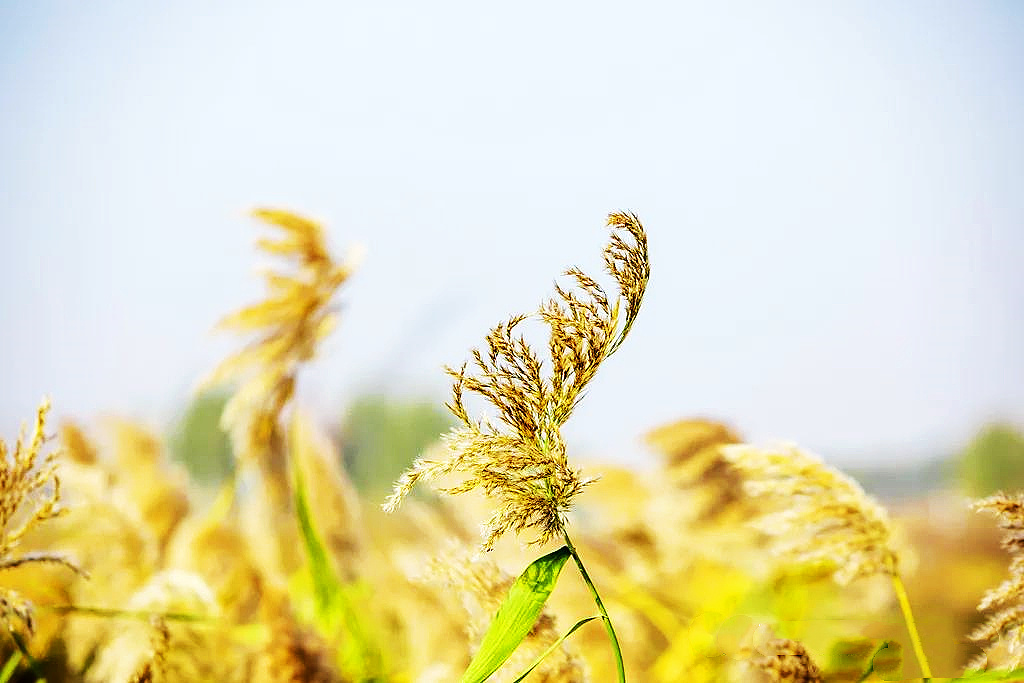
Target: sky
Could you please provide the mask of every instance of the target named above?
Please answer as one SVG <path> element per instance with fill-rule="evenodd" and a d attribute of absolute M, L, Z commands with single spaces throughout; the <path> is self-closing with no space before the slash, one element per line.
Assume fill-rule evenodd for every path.
<path fill-rule="evenodd" d="M 630 338 L 600 372 L 565 431 L 571 448 L 597 458 L 633 462 L 643 457 L 642 434 L 667 421 L 696 415 L 727 420 L 754 442 L 795 441 L 841 464 L 900 463 L 955 452 L 988 420 L 1024 421 L 1024 9 L 1018 2 L 792 3 L 218 3 L 26 2 L 0 4 L 0 433 L 11 436 L 45 393 L 58 415 L 88 420 L 113 412 L 164 425 L 185 404 L 198 379 L 241 342 L 210 330 L 221 316 L 262 295 L 253 240 L 265 232 L 246 213 L 255 206 L 284 207 L 323 221 L 337 255 L 361 244 L 367 252 L 358 272 L 340 294 L 341 324 L 300 379 L 300 402 L 326 420 L 337 421 L 354 397 L 369 391 L 444 400 L 448 385 L 441 366 L 461 363 L 498 320 L 535 309 L 567 266 L 599 272 L 608 211 L 634 210 L 647 227 L 653 268 L 648 293 Z"/>

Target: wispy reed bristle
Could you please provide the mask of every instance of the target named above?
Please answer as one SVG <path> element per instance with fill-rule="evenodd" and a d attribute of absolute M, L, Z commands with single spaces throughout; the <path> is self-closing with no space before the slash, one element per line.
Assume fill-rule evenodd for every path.
<path fill-rule="evenodd" d="M 766 451 L 746 444 L 722 447 L 722 455 L 738 469 L 746 480 L 744 487 L 748 494 L 760 498 L 768 510 L 754 523 L 761 531 L 776 538 L 776 552 L 791 563 L 814 564 L 835 567 L 833 576 L 837 583 L 845 585 L 857 578 L 880 573 L 896 575 L 898 558 L 892 543 L 893 532 L 887 512 L 865 493 L 856 481 L 827 465 L 816 456 L 791 446 Z"/>
<path fill-rule="evenodd" d="M 998 668 L 1015 669 L 1024 667 L 1024 496 L 999 493 L 973 503 L 972 508 L 977 511 L 984 511 L 994 515 L 1005 533 L 1001 546 L 1011 554 L 1009 569 L 1010 577 L 997 587 L 986 592 L 977 609 L 983 611 L 998 608 L 986 621 L 969 635 L 970 640 L 987 644 L 982 653 L 969 663 L 969 668 L 976 669 Z"/>
<path fill-rule="evenodd" d="M 273 440 L 279 415 L 292 396 L 297 372 L 301 364 L 314 356 L 318 344 L 333 328 L 336 317 L 330 305 L 335 292 L 352 274 L 354 262 L 336 262 L 328 251 L 322 229 L 317 223 L 288 212 L 274 209 L 257 209 L 253 216 L 281 230 L 284 236 L 279 240 L 261 239 L 256 243 L 265 252 L 293 260 L 295 273 L 269 272 L 265 275 L 269 295 L 267 299 L 228 316 L 221 321 L 220 327 L 259 335 L 257 339 L 239 353 L 227 359 L 204 381 L 204 386 L 237 378 L 244 382 L 225 407 L 221 423 L 231 435 L 237 455 L 242 459 L 261 461 L 265 468 L 273 470 L 276 463 L 267 463 L 274 455 L 268 446 Z"/>
<path fill-rule="evenodd" d="M 270 627 L 270 639 L 260 655 L 255 668 L 254 683 L 343 683 L 332 661 L 333 654 L 328 645 L 311 629 L 300 624 L 296 619 L 290 606 L 284 596 L 272 595 L 264 600 L 265 619 Z"/>
<path fill-rule="evenodd" d="M 166 666 L 166 656 L 170 646 L 171 634 L 166 622 L 163 618 L 155 617 L 152 621 L 152 634 L 151 638 L 152 648 L 149 656 L 142 661 L 127 683 L 158 683 L 163 680 Z"/>
<path fill-rule="evenodd" d="M 758 648 L 758 654 L 750 659 L 751 663 L 774 683 L 820 683 L 824 680 L 820 671 L 803 645 L 798 641 L 787 639 L 771 639 Z"/>
<path fill-rule="evenodd" d="M 97 452 L 94 445 L 76 423 L 66 420 L 60 427 L 60 438 L 64 457 L 73 462 L 85 465 L 95 464 L 97 460 Z"/>
<path fill-rule="evenodd" d="M 548 326 L 550 372 L 544 373 L 544 362 L 517 330 L 528 316 L 517 315 L 493 328 L 485 338 L 485 350 L 472 350 L 473 364 L 447 370 L 453 379 L 452 400 L 447 406 L 463 425 L 451 431 L 446 438 L 447 459 L 420 458 L 403 474 L 383 508 L 393 512 L 418 481 L 455 473 L 466 475 L 461 484 L 443 490 L 452 495 L 478 489 L 498 502 L 498 508 L 487 522 L 484 548 L 490 548 L 505 532 L 535 531 L 534 543 L 543 543 L 561 532 L 573 500 L 590 481 L 569 465 L 560 431 L 602 362 L 620 346 L 637 315 L 649 275 L 646 235 L 638 219 L 630 214 L 610 214 L 611 239 L 604 251 L 606 269 L 616 281 L 620 297 L 613 303 L 595 280 L 574 267 L 566 272 L 575 287 L 556 286 L 557 296 L 541 305 L 537 315 Z M 501 424 L 471 420 L 463 402 L 466 392 L 480 396 L 497 409 Z M 619 313 L 623 301 L 626 315 Z"/>
<path fill-rule="evenodd" d="M 63 565 L 76 572 L 83 573 L 73 561 L 61 554 L 50 552 L 16 553 L 24 536 L 39 524 L 62 515 L 66 510 L 60 506 L 61 488 L 55 465 L 59 450 L 42 455 L 43 445 L 47 438 L 45 434 L 47 415 L 51 405 L 45 397 L 38 407 L 32 431 L 26 442 L 25 426 L 20 430 L 13 452 L 9 452 L 7 444 L 0 438 L 0 571 L 33 563 L 51 563 Z M 34 629 L 32 605 L 17 592 L 0 587 L 0 616 L 12 630 L 20 626 L 30 633 Z"/>
<path fill-rule="evenodd" d="M 740 443 L 741 439 L 733 430 L 723 424 L 708 420 L 694 419 L 674 422 L 658 428 L 647 434 L 646 439 L 666 460 L 666 472 L 677 487 L 687 489 L 701 489 L 708 494 L 696 514 L 696 523 L 708 523 L 721 518 L 727 512 L 746 500 L 742 492 L 743 479 L 736 467 L 722 456 L 721 447 Z"/>

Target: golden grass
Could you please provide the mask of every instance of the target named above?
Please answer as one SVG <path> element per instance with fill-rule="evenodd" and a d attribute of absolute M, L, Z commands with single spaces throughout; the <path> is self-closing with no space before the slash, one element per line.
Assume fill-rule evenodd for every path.
<path fill-rule="evenodd" d="M 386 515 L 356 492 L 342 467 L 338 444 L 293 404 L 300 373 L 334 323 L 333 300 L 354 266 L 331 257 L 322 226 L 286 211 L 259 210 L 255 217 L 280 231 L 281 239 L 260 241 L 262 251 L 290 260 L 290 269 L 267 273 L 268 299 L 226 318 L 223 325 L 251 336 L 250 343 L 219 366 L 209 380 L 238 382 L 223 420 L 233 439 L 237 474 L 214 496 L 191 480 L 149 428 L 122 420 L 96 426 L 64 422 L 58 449 L 47 450 L 47 402 L 11 448 L 0 440 L 0 605 L 11 638 L 0 649 L 17 680 L 146 682 L 223 681 L 385 681 L 426 683 L 459 680 L 524 561 L 515 533 L 538 545 L 568 543 L 586 581 L 561 579 L 521 647 L 490 680 L 509 681 L 576 622 L 600 610 L 612 633 L 587 625 L 560 644 L 525 680 L 558 683 L 623 679 L 650 682 L 882 681 L 882 653 L 899 652 L 886 641 L 907 641 L 927 676 L 926 647 L 941 675 L 958 674 L 971 655 L 965 637 L 980 618 L 966 605 L 1003 570 L 992 535 L 945 498 L 941 525 L 919 512 L 887 512 L 852 479 L 796 447 L 767 449 L 746 445 L 731 427 L 709 420 L 683 420 L 651 431 L 647 440 L 664 457 L 653 473 L 604 466 L 599 482 L 570 463 L 560 431 L 600 366 L 620 345 L 636 319 L 650 273 L 644 229 L 632 214 L 612 214 L 604 261 L 618 294 L 614 298 L 579 268 L 535 314 L 549 334 L 546 353 L 537 352 L 521 331 L 527 317 L 516 315 L 491 330 L 469 364 L 448 371 L 454 383 L 449 407 L 460 424 L 400 479 Z M 1010 578 L 986 595 L 979 608 L 990 613 L 972 635 L 985 647 L 971 667 L 997 669 L 1023 665 L 1024 505 L 1018 496 L 1001 495 L 976 503 L 999 519 L 1011 555 Z M 443 477 L 439 491 L 462 495 L 403 500 L 416 484 Z M 497 409 L 497 422 L 471 418 L 464 400 L 471 394 Z M 607 635 L 614 635 L 621 662 L 609 652 Z M 479 519 L 485 519 L 482 558 L 479 554 Z M 929 617 L 915 626 L 910 608 Z M 906 660 L 903 674 L 913 675 L 918 665 Z"/>

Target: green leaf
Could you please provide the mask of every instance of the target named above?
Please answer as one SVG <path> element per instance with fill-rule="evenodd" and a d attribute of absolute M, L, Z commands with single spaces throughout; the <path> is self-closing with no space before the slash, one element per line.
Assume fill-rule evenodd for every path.
<path fill-rule="evenodd" d="M 10 657 L 4 665 L 2 670 L 0 670 L 0 683 L 8 683 L 15 671 L 22 658 L 20 651 L 15 651 Z"/>
<path fill-rule="evenodd" d="M 826 669 L 826 679 L 838 683 L 857 683 L 869 680 L 899 680 L 902 667 L 902 647 L 894 641 L 855 638 L 839 640 L 832 646 Z"/>
<path fill-rule="evenodd" d="M 578 629 L 585 624 L 596 619 L 602 619 L 600 615 L 585 618 L 580 620 L 537 658 L 532 665 L 516 678 L 512 683 L 520 683 L 538 666 L 552 653 L 560 646 L 562 642 Z"/>
<path fill-rule="evenodd" d="M 316 622 L 320 630 L 331 638 L 342 628 L 346 635 L 342 657 L 346 669 L 354 672 L 364 680 L 371 680 L 384 669 L 382 652 L 370 634 L 357 606 L 364 603 L 358 585 L 343 583 L 333 565 L 325 545 L 317 531 L 309 503 L 307 491 L 298 455 L 305 448 L 309 448 L 308 426 L 295 417 L 290 431 L 293 472 L 293 500 L 307 560 L 314 598 Z"/>
<path fill-rule="evenodd" d="M 903 658 L 901 645 L 895 641 L 884 641 L 873 654 L 871 660 L 871 670 L 882 680 L 891 681 L 902 680 L 902 664 Z"/>
<path fill-rule="evenodd" d="M 826 671 L 838 680 L 845 681 L 858 681 L 863 680 L 865 671 L 870 672 L 871 660 L 878 649 L 879 645 L 876 641 L 865 638 L 858 638 L 854 639 L 841 639 L 835 642 L 830 651 Z"/>
<path fill-rule="evenodd" d="M 561 570 L 570 556 L 568 547 L 563 547 L 536 560 L 528 566 L 513 584 L 506 599 L 497 612 L 476 654 L 461 679 L 461 683 L 480 683 L 488 678 L 508 659 L 534 626 L 545 603 L 556 583 Z"/>
<path fill-rule="evenodd" d="M 325 546 L 316 530 L 309 506 L 306 488 L 301 470 L 296 463 L 294 475 L 294 502 L 304 548 L 308 562 L 313 586 L 318 620 L 324 625 L 328 625 L 337 598 L 341 592 L 341 584 L 331 563 Z"/>
<path fill-rule="evenodd" d="M 40 664 L 28 651 L 25 641 L 17 631 L 9 630 L 9 633 L 16 645 L 18 651 L 27 663 L 32 672 L 36 677 L 36 683 L 46 683 Z"/>

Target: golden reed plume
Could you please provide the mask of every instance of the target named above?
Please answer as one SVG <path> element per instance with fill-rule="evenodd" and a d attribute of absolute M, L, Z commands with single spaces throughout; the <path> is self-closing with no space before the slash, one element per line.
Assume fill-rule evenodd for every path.
<path fill-rule="evenodd" d="M 50 552 L 18 553 L 18 546 L 25 535 L 38 524 L 62 515 L 66 510 L 60 506 L 60 480 L 55 469 L 59 449 L 42 456 L 49 402 L 45 397 L 38 408 L 32 432 L 26 441 L 24 425 L 20 431 L 12 453 L 6 443 L 0 438 L 0 570 L 6 570 L 32 563 L 57 563 L 82 574 L 78 566 L 64 555 Z M 0 587 L 0 615 L 11 631 L 21 626 L 30 633 L 34 627 L 32 605 L 15 591 Z"/>
<path fill-rule="evenodd" d="M 828 466 L 818 457 L 792 446 L 765 451 L 745 444 L 723 447 L 723 455 L 738 468 L 746 480 L 744 486 L 748 494 L 766 501 L 769 511 L 758 519 L 755 525 L 767 535 L 776 537 L 775 550 L 780 557 L 792 564 L 808 564 L 829 567 L 836 582 L 843 586 L 858 578 L 879 574 L 888 575 L 901 608 L 917 661 L 925 678 L 932 676 L 899 569 L 899 557 L 893 543 L 893 528 L 886 510 L 870 497 L 855 480 Z"/>
<path fill-rule="evenodd" d="M 758 648 L 758 654 L 750 659 L 750 663 L 772 683 L 823 683 L 824 679 L 819 669 L 810 656 L 803 644 L 794 640 L 778 638 L 769 640 Z"/>
<path fill-rule="evenodd" d="M 975 510 L 989 512 L 999 520 L 1000 527 L 1006 531 L 1001 545 L 1013 555 L 1009 567 L 1010 577 L 996 588 L 988 591 L 978 606 L 979 611 L 1000 608 L 969 636 L 971 640 L 988 643 L 983 652 L 969 664 L 969 668 L 976 669 L 998 668 L 1015 669 L 1024 667 L 1024 496 L 1019 495 L 1012 496 L 1000 493 L 976 502 L 972 506 Z"/>
<path fill-rule="evenodd" d="M 516 336 L 517 327 L 528 317 L 521 314 L 499 324 L 486 336 L 486 350 L 473 349 L 473 367 L 446 368 L 454 380 L 449 408 L 461 424 L 445 437 L 449 459 L 418 458 L 402 476 L 383 508 L 393 512 L 418 481 L 455 473 L 466 475 L 461 484 L 441 490 L 453 495 L 479 489 L 498 502 L 498 507 L 486 524 L 484 547 L 489 549 L 503 533 L 533 530 L 538 534 L 533 542 L 540 544 L 561 533 L 573 500 L 591 480 L 569 465 L 560 428 L 566 422 L 601 363 L 615 351 L 627 335 L 638 312 L 650 272 L 645 231 L 634 214 L 610 214 L 611 239 L 604 251 L 605 270 L 616 280 L 620 295 L 613 303 L 595 280 L 574 267 L 565 273 L 575 284 L 575 289 L 556 285 L 557 296 L 541 305 L 537 314 L 549 329 L 549 374 L 543 371 L 544 362 L 522 336 Z M 470 418 L 464 404 L 464 392 L 477 394 L 497 409 L 502 425 Z"/>
<path fill-rule="evenodd" d="M 866 494 L 857 482 L 842 473 L 827 466 L 816 456 L 794 447 L 766 450 L 747 445 L 724 446 L 721 452 L 745 478 L 744 488 L 748 494 L 764 501 L 769 511 L 755 523 L 761 531 L 777 539 L 776 550 L 783 560 L 796 564 L 820 564 L 833 566 L 835 582 L 844 585 L 857 578 L 879 573 L 896 574 L 898 559 L 892 543 L 892 528 L 887 512 Z"/>
<path fill-rule="evenodd" d="M 281 430 L 278 423 L 279 415 L 292 397 L 299 367 L 314 356 L 318 344 L 335 327 L 336 315 L 329 305 L 336 291 L 352 274 L 355 261 L 337 262 L 330 255 L 320 224 L 282 210 L 258 209 L 252 213 L 255 217 L 281 230 L 284 234 L 280 240 L 260 239 L 256 245 L 267 253 L 288 258 L 294 262 L 294 273 L 268 271 L 265 276 L 269 297 L 224 318 L 218 326 L 244 333 L 258 333 L 257 339 L 237 354 L 228 358 L 204 380 L 204 386 L 235 379 L 244 382 L 226 405 L 222 417 L 222 425 L 231 435 L 236 454 L 242 461 L 253 461 L 260 465 L 270 484 L 284 480 L 285 470 Z"/>
<path fill-rule="evenodd" d="M 727 520 L 728 513 L 749 504 L 749 499 L 743 496 L 741 474 L 720 452 L 723 446 L 742 443 L 740 436 L 728 426 L 714 421 L 699 419 L 678 420 L 653 430 L 646 435 L 645 440 L 664 457 L 666 478 L 678 489 L 699 490 L 705 494 L 704 498 L 698 503 L 694 521 L 699 524 Z"/>

